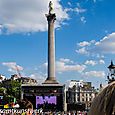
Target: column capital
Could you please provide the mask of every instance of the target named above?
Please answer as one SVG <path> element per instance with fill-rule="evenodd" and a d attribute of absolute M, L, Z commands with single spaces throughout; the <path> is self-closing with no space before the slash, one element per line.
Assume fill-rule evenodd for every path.
<path fill-rule="evenodd" d="M 46 14 L 47 20 L 49 22 L 53 21 L 53 23 L 56 19 L 56 14 L 55 13 L 53 14 Z"/>

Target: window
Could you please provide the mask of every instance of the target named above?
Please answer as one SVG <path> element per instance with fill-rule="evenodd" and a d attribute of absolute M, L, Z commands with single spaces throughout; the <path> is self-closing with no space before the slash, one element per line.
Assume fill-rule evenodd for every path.
<path fill-rule="evenodd" d="M 28 90 L 24 90 L 24 93 L 28 93 Z"/>
<path fill-rule="evenodd" d="M 84 102 L 84 98 L 82 98 L 82 102 Z"/>
<path fill-rule="evenodd" d="M 39 94 L 40 90 L 35 90 L 37 94 L 38 92 Z"/>
<path fill-rule="evenodd" d="M 34 90 L 29 90 L 29 92 L 34 93 Z"/>
<path fill-rule="evenodd" d="M 89 98 L 89 101 L 92 101 L 92 98 Z"/>

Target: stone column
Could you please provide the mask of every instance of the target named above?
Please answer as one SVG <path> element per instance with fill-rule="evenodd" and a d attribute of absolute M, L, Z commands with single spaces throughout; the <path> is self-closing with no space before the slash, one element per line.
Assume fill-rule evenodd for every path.
<path fill-rule="evenodd" d="M 50 14 L 49 17 L 50 15 L 49 19 L 47 16 L 48 20 L 48 79 L 51 80 L 55 80 L 55 44 L 54 31 L 54 27 L 55 15 Z"/>
<path fill-rule="evenodd" d="M 52 8 L 51 5 L 53 3 L 50 2 L 49 6 L 50 10 L 49 8 L 49 14 L 46 15 L 48 23 L 48 76 L 45 82 L 47 84 L 48 83 L 52 84 L 55 83 L 53 84 L 57 83 L 55 76 L 55 43 L 54 28 L 54 23 L 56 19 L 56 17 L 55 13 L 51 13 Z"/>

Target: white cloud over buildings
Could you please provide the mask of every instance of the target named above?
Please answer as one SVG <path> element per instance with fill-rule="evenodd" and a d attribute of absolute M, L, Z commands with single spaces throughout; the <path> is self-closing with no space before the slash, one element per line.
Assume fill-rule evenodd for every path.
<path fill-rule="evenodd" d="M 77 64 L 73 61 L 69 59 L 65 58 L 61 58 L 57 61 L 56 62 L 56 72 L 60 73 L 65 72 L 70 72 L 75 71 L 80 73 L 86 69 L 86 65 L 82 64 Z M 44 63 L 42 66 L 46 68 L 47 68 L 47 63 Z"/>
<path fill-rule="evenodd" d="M 67 64 L 66 62 L 58 61 L 56 63 L 56 71 L 59 72 L 63 72 L 72 71 L 81 72 L 85 70 L 86 68 L 86 66 L 85 65 L 75 64 Z"/>
<path fill-rule="evenodd" d="M 87 77 L 102 77 L 102 78 L 106 76 L 104 75 L 106 75 L 104 71 L 87 71 L 89 72 L 84 72 L 83 76 L 84 75 Z"/>
<path fill-rule="evenodd" d="M 23 67 L 19 65 L 16 64 L 16 62 L 3 62 L 2 65 L 8 67 L 8 71 L 14 73 L 16 73 L 18 71 L 22 71 L 23 69 Z"/>
<path fill-rule="evenodd" d="M 37 80 L 38 84 L 41 84 L 45 81 L 46 77 L 45 75 L 42 75 L 38 73 L 32 73 L 34 74 L 30 74 L 29 77 Z"/>

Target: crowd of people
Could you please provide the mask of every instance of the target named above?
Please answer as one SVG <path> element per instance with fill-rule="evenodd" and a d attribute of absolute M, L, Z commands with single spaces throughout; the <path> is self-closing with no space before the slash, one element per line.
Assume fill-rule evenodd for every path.
<path fill-rule="evenodd" d="M 87 115 L 87 112 L 83 111 L 78 111 L 64 112 L 55 112 L 47 111 L 49 112 L 44 112 L 40 110 L 34 110 L 31 109 L 29 110 L 24 111 L 20 110 L 15 111 L 13 110 L 7 110 L 3 112 L 0 111 L 0 115 Z"/>
<path fill-rule="evenodd" d="M 44 104 L 37 104 L 37 108 L 43 108 L 45 110 L 50 110 L 55 111 L 56 109 L 56 105 L 52 103 L 47 103 L 47 102 Z"/>
<path fill-rule="evenodd" d="M 71 111 L 69 112 L 42 112 L 38 114 L 40 115 L 87 115 L 87 112 L 85 111 Z M 35 113 L 35 115 L 36 115 L 36 114 Z"/>

